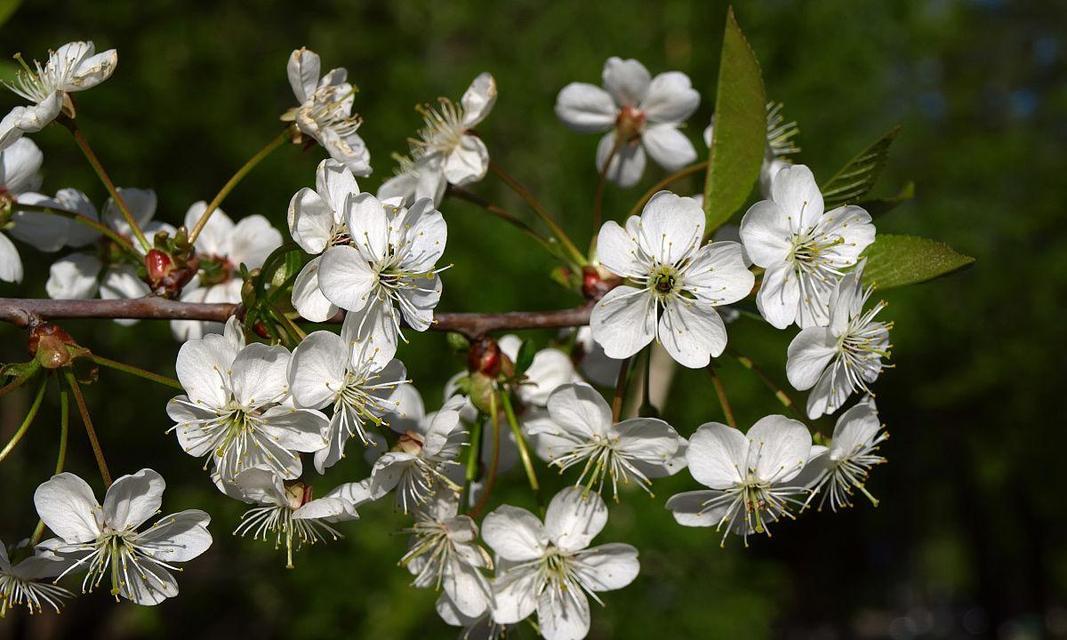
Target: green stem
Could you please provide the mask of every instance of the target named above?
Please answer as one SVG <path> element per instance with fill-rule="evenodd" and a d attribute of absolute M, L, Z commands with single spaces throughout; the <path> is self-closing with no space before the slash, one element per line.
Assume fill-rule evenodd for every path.
<path fill-rule="evenodd" d="M 499 412 L 497 404 L 497 393 L 495 390 L 490 396 L 490 404 L 491 422 L 493 430 L 493 448 L 484 488 L 482 494 L 468 515 L 476 520 L 487 505 L 490 495 L 495 484 L 499 460 L 500 446 L 500 435 Z"/>
<path fill-rule="evenodd" d="M 556 258 L 568 262 L 572 261 L 561 254 L 558 242 L 555 238 L 546 238 L 520 219 L 514 214 L 494 204 L 475 194 L 460 187 L 449 185 L 447 193 L 461 199 L 481 207 L 489 213 L 515 227 L 534 240 L 551 255 Z"/>
<path fill-rule="evenodd" d="M 708 161 L 703 161 L 686 167 L 673 174 L 666 177 L 651 187 L 635 204 L 628 213 L 628 217 L 639 215 L 644 206 L 655 194 L 669 186 L 675 182 L 700 172 L 708 167 Z"/>
<path fill-rule="evenodd" d="M 145 253 L 152 248 L 139 224 L 130 211 L 125 201 L 115 186 L 109 175 L 97 157 L 75 121 L 71 118 L 64 118 L 58 119 L 72 134 L 76 143 L 79 147 L 114 201 Z"/>
<path fill-rule="evenodd" d="M 590 256 L 595 255 L 596 244 L 599 232 L 602 225 L 602 217 L 603 197 L 607 181 L 606 177 L 611 164 L 623 144 L 616 135 L 616 140 L 606 161 L 599 173 L 594 199 L 593 216 L 593 223 L 592 238 L 590 242 Z"/>
<path fill-rule="evenodd" d="M 539 483 L 532 461 L 525 438 L 517 420 L 509 393 L 505 391 L 501 394 L 502 402 L 506 417 L 516 441 L 522 463 L 524 467 L 530 487 L 534 491 L 539 507 L 543 509 L 544 502 Z"/>
<path fill-rule="evenodd" d="M 64 471 L 69 431 L 69 391 L 60 384 L 60 408 L 61 412 L 60 421 L 60 439 L 54 475 L 58 475 Z M 39 520 L 31 537 L 31 547 L 35 546 L 39 543 L 44 532 L 45 526 L 42 520 Z"/>
<path fill-rule="evenodd" d="M 94 362 L 100 365 L 148 380 L 182 391 L 185 389 L 178 380 L 148 371 L 132 365 L 115 361 L 93 353 L 91 357 Z"/>
<path fill-rule="evenodd" d="M 119 245 L 128 252 L 132 253 L 134 250 L 132 245 L 128 239 L 122 236 L 103 223 L 77 212 L 45 206 L 16 203 L 13 207 L 20 211 L 29 211 L 54 215 L 70 219 L 93 229 Z"/>
<path fill-rule="evenodd" d="M 210 217 L 228 195 L 247 174 L 266 157 L 285 142 L 290 137 L 287 129 L 274 138 L 254 155 L 243 165 L 238 170 L 224 185 L 209 204 L 189 234 L 189 242 L 193 243 L 206 224 Z"/>
<path fill-rule="evenodd" d="M 611 405 L 612 413 L 612 422 L 615 423 L 619 422 L 622 413 L 625 390 L 631 357 L 628 357 L 621 360 L 613 398 Z"/>
<path fill-rule="evenodd" d="M 29 428 L 36 416 L 42 402 L 48 379 L 44 378 L 41 382 L 35 396 L 30 408 L 20 426 L 6 446 L 0 452 L 0 463 L 11 453 L 21 440 Z"/>
<path fill-rule="evenodd" d="M 726 351 L 739 362 L 742 366 L 756 374 L 768 389 L 772 392 L 782 405 L 800 417 L 801 421 L 805 421 L 806 417 L 786 391 L 778 385 L 756 364 L 748 357 L 731 348 Z"/>
<path fill-rule="evenodd" d="M 729 426 L 736 428 L 737 424 L 732 407 L 728 399 L 724 386 L 713 365 L 708 365 L 707 370 L 711 378 L 716 394 L 724 412 L 725 418 Z"/>
<path fill-rule="evenodd" d="M 554 217 L 548 212 L 532 193 L 497 164 L 491 161 L 489 166 L 490 170 L 527 203 L 534 212 L 550 230 L 560 242 L 579 266 L 584 266 L 588 261 L 569 237 L 556 221 Z"/>
<path fill-rule="evenodd" d="M 72 372 L 65 370 L 64 375 L 73 396 L 88 437 L 102 479 L 107 489 L 112 483 L 112 478 L 95 430 L 86 404 L 78 382 Z"/>

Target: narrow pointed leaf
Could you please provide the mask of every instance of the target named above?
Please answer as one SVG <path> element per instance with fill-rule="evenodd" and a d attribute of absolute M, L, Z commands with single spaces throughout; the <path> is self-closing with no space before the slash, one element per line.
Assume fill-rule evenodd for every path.
<path fill-rule="evenodd" d="M 910 181 L 895 195 L 883 198 L 876 198 L 865 200 L 858 202 L 858 206 L 864 209 L 873 217 L 877 217 L 890 211 L 905 202 L 912 200 L 915 195 L 915 183 Z"/>
<path fill-rule="evenodd" d="M 888 149 L 899 132 L 901 126 L 897 125 L 851 160 L 821 187 L 826 211 L 842 205 L 856 203 L 871 190 L 884 167 L 888 154 Z"/>
<path fill-rule="evenodd" d="M 863 283 L 875 286 L 880 290 L 923 282 L 949 274 L 969 266 L 975 262 L 975 258 L 961 254 L 942 242 L 915 236 L 886 234 L 878 234 L 876 241 L 864 252 L 867 262 L 863 274 Z"/>
<path fill-rule="evenodd" d="M 707 222 L 706 233 L 710 234 L 733 215 L 745 202 L 758 178 L 766 147 L 766 96 L 759 64 L 751 47 L 742 33 L 731 7 L 727 14 L 716 95 L 716 102 L 709 163 L 704 194 L 704 205 Z"/>

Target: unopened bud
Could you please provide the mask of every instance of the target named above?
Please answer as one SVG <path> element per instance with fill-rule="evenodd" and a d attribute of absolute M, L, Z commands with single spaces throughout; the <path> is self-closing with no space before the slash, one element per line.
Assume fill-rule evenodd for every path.
<path fill-rule="evenodd" d="M 58 337 L 51 335 L 46 335 L 39 338 L 37 345 L 35 356 L 36 360 L 46 369 L 56 369 L 68 365 L 71 360 L 70 353 L 66 344 Z"/>
<path fill-rule="evenodd" d="M 311 486 L 301 481 L 285 482 L 285 496 L 289 507 L 294 510 L 298 509 L 313 499 L 313 491 Z"/>
<path fill-rule="evenodd" d="M 621 283 L 621 279 L 602 267 L 598 266 L 585 266 L 582 271 L 582 292 L 586 299 L 593 301 L 601 299 L 605 295 L 612 289 Z"/>
<path fill-rule="evenodd" d="M 148 279 L 151 286 L 154 289 L 161 285 L 173 271 L 174 265 L 172 257 L 167 253 L 159 249 L 152 249 L 146 255 L 144 260 Z"/>
<path fill-rule="evenodd" d="M 489 414 L 492 409 L 492 404 L 491 399 L 496 390 L 496 383 L 494 379 L 482 373 L 474 372 L 469 376 L 470 382 L 469 398 L 473 405 L 484 413 Z"/>
<path fill-rule="evenodd" d="M 470 345 L 468 352 L 468 371 L 480 373 L 490 377 L 496 377 L 500 372 L 503 355 L 497 342 L 491 337 L 483 336 Z"/>

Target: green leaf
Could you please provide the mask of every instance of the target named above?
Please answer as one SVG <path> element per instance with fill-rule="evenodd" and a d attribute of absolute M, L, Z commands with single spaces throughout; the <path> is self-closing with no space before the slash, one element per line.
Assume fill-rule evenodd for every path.
<path fill-rule="evenodd" d="M 515 364 L 515 371 L 516 375 L 522 375 L 530 367 L 537 352 L 537 348 L 535 344 L 532 340 L 525 340 L 520 347 Z"/>
<path fill-rule="evenodd" d="M 856 204 L 867 211 L 873 217 L 877 217 L 890 211 L 902 203 L 912 200 L 915 195 L 915 182 L 909 181 L 896 195 L 883 198 L 877 198 L 861 201 Z"/>
<path fill-rule="evenodd" d="M 855 203 L 871 190 L 885 165 L 888 155 L 888 149 L 900 130 L 901 126 L 897 125 L 869 146 L 850 161 L 829 180 L 821 186 L 824 202 L 824 208 L 828 211 L 841 205 Z"/>
<path fill-rule="evenodd" d="M 975 258 L 961 254 L 942 242 L 916 236 L 885 234 L 878 234 L 876 241 L 863 252 L 867 262 L 863 274 L 864 283 L 876 286 L 880 290 L 924 282 L 952 273 L 975 263 Z"/>
<path fill-rule="evenodd" d="M 709 234 L 726 221 L 745 203 L 758 177 L 766 149 L 767 102 L 759 64 L 751 47 L 745 38 L 736 20 L 731 6 L 727 14 L 717 86 L 713 133 L 704 196 L 704 205 L 707 222 L 705 234 Z"/>

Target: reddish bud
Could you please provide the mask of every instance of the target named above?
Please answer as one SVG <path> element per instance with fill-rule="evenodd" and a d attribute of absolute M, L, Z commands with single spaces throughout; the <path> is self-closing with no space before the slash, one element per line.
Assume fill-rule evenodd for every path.
<path fill-rule="evenodd" d="M 151 249 L 146 255 L 144 260 L 149 282 L 153 289 L 159 286 L 170 274 L 174 268 L 173 260 L 170 255 L 159 249 Z"/>
<path fill-rule="evenodd" d="M 31 354 L 37 354 L 40 347 L 42 338 L 53 338 L 52 344 L 58 342 L 64 345 L 77 345 L 70 334 L 57 325 L 47 322 L 42 322 L 33 325 L 29 331 L 28 347 Z"/>
<path fill-rule="evenodd" d="M 621 279 L 601 267 L 587 266 L 582 269 L 582 293 L 589 300 L 599 300 L 609 291 L 622 282 Z"/>
<path fill-rule="evenodd" d="M 493 378 L 500 372 L 502 356 L 499 346 L 495 340 L 489 337 L 483 336 L 472 343 L 468 351 L 468 371 L 480 373 Z"/>
<path fill-rule="evenodd" d="M 266 325 L 263 321 L 257 321 L 253 326 L 253 330 L 255 334 L 261 338 L 265 339 L 269 339 L 270 335 Z"/>

